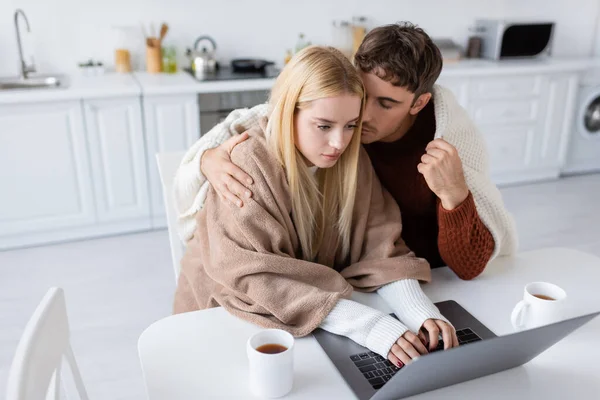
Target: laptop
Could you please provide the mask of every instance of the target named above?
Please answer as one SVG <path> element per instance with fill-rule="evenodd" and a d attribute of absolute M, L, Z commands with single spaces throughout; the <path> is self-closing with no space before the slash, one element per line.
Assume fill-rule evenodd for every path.
<path fill-rule="evenodd" d="M 455 301 L 445 301 L 436 304 L 440 311 L 456 328 L 459 346 L 443 352 L 442 340 L 435 351 L 416 359 L 411 363 L 399 369 L 386 359 L 357 344 L 350 339 L 318 329 L 313 332 L 315 338 L 339 371 L 346 382 L 360 400 L 385 400 L 398 399 L 422 393 L 499 372 L 525 364 L 575 330 L 597 316 L 600 312 L 589 314 L 533 329 L 498 337 Z M 437 379 L 429 379 L 433 375 Z"/>

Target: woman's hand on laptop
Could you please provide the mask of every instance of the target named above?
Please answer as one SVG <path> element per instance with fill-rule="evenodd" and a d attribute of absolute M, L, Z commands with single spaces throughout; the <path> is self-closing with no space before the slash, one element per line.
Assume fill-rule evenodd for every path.
<path fill-rule="evenodd" d="M 216 191 L 221 199 L 226 199 L 236 206 L 243 207 L 243 198 L 250 198 L 253 194 L 248 188 L 253 182 L 251 177 L 236 165 L 231 162 L 231 153 L 234 147 L 248 138 L 248 134 L 244 133 L 232 137 L 216 148 L 205 151 L 200 162 L 200 167 L 201 171 Z"/>
<path fill-rule="evenodd" d="M 432 351 L 436 349 L 439 341 L 440 332 L 444 343 L 444 350 L 446 350 L 459 345 L 456 332 L 453 326 L 444 321 L 435 319 L 430 319 L 425 321 L 421 329 L 428 336 L 429 350 Z"/>
<path fill-rule="evenodd" d="M 428 352 L 421 338 L 420 338 L 411 331 L 408 331 L 394 343 L 388 354 L 388 360 L 400 368 L 404 365 L 408 364 L 411 360 L 424 354 L 427 354 Z"/>

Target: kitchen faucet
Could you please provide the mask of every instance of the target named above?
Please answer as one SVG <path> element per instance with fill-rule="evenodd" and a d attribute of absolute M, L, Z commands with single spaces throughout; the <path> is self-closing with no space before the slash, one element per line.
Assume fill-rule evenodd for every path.
<path fill-rule="evenodd" d="M 20 79 L 27 79 L 29 73 L 36 72 L 34 63 L 28 66 L 24 59 L 21 38 L 19 26 L 19 15 L 22 15 L 23 19 L 24 19 L 27 26 L 27 32 L 30 32 L 30 26 L 27 18 L 25 14 L 20 8 L 15 11 L 14 18 L 15 28 L 16 32 L 18 49 L 19 53 L 20 69 Z"/>

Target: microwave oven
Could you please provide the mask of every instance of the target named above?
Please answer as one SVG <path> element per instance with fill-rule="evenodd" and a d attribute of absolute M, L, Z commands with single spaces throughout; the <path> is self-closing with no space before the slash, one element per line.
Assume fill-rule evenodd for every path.
<path fill-rule="evenodd" d="M 476 28 L 477 34 L 482 38 L 482 47 L 481 54 L 483 58 L 497 60 L 515 58 L 529 58 L 541 56 L 549 56 L 551 52 L 553 33 L 555 24 L 552 22 L 517 21 L 493 19 L 482 19 L 476 21 Z"/>

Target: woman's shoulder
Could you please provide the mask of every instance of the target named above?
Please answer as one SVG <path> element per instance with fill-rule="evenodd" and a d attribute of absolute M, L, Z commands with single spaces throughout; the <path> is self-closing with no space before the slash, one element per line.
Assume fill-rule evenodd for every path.
<path fill-rule="evenodd" d="M 255 182 L 263 181 L 270 186 L 281 183 L 287 184 L 284 169 L 270 149 L 265 136 L 265 125 L 263 123 L 246 131 L 249 136 L 247 140 L 236 145 L 231 152 L 231 158 L 232 162 L 243 170 L 253 178 Z"/>
<path fill-rule="evenodd" d="M 268 147 L 265 135 L 264 125 L 262 124 L 253 127 L 244 132 L 248 134 L 248 139 L 236 145 L 231 152 L 231 160 L 237 165 L 241 167 L 248 164 L 252 165 L 257 163 L 260 164 L 272 164 L 277 160 Z"/>

